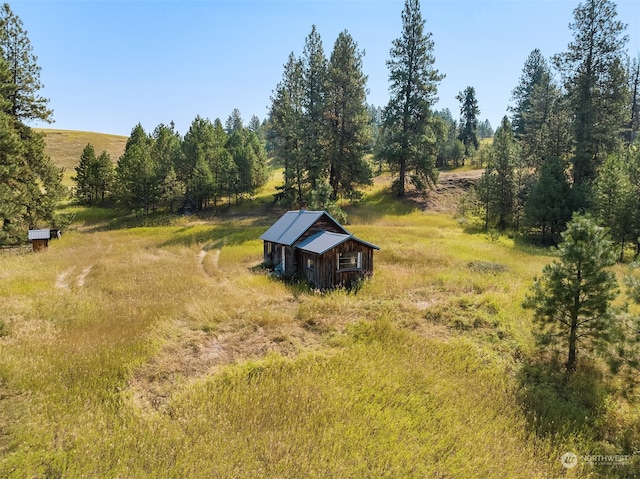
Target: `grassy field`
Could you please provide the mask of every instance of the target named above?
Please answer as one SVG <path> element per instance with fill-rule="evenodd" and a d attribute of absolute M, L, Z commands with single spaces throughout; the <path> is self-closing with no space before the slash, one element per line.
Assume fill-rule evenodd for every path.
<path fill-rule="evenodd" d="M 561 455 L 624 454 L 640 446 L 637 402 L 616 399 L 614 383 L 585 366 L 568 385 L 537 364 L 531 336 L 531 317 L 519 306 L 533 278 L 551 258 L 548 252 L 505 237 L 497 238 L 466 230 L 450 215 L 425 212 L 389 197 L 379 181 L 359 204 L 347 206 L 351 232 L 382 247 L 375 257 L 375 275 L 356 293 L 338 291 L 322 295 L 297 284 L 283 284 L 256 268 L 263 258 L 259 236 L 280 214 L 266 205 L 266 190 L 256 197 L 260 213 L 252 213 L 249 203 L 206 217 L 147 217 L 112 220 L 114 212 L 66 206 L 77 214 L 74 228 L 40 255 L 23 250 L 0 253 L 0 477 L 247 478 L 407 477 L 514 478 L 549 477 L 632 477 L 638 456 L 622 467 L 584 463 L 567 470 L 560 462 Z"/>

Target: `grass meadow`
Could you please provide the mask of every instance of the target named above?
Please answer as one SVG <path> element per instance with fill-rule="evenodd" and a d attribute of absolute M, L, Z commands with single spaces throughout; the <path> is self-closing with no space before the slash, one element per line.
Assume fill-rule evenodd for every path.
<path fill-rule="evenodd" d="M 621 468 L 582 462 L 567 470 L 560 462 L 562 454 L 622 454 L 639 444 L 637 402 L 614 402 L 611 386 L 591 383 L 579 370 L 574 383 L 563 387 L 535 363 L 530 314 L 519 306 L 533 278 L 551 258 L 549 252 L 510 239 L 469 232 L 451 215 L 426 213 L 404 203 L 394 203 L 375 187 L 359 204 L 346 207 L 352 233 L 382 247 L 375 255 L 375 275 L 356 292 L 338 291 L 322 294 L 298 284 L 284 284 L 261 271 L 262 245 L 258 237 L 280 215 L 261 202 L 258 215 L 243 206 L 233 214 L 204 217 L 144 217 L 113 221 L 103 210 L 67 207 L 75 216 L 74 228 L 40 254 L 19 250 L 0 252 L 0 478 L 386 478 L 417 477 L 454 478 L 609 477 L 613 474 L 631 478 L 637 457 Z"/>
<path fill-rule="evenodd" d="M 35 128 L 35 130 L 45 134 L 45 153 L 50 156 L 56 165 L 65 168 L 63 179 L 63 184 L 68 187 L 75 186 L 72 178 L 75 174 L 75 170 L 84 149 L 90 143 L 94 148 L 96 156 L 100 155 L 102 151 L 106 151 L 115 165 L 119 157 L 123 154 L 128 137 L 117 135 L 111 135 L 99 133 L 56 129 L 45 129 Z"/>

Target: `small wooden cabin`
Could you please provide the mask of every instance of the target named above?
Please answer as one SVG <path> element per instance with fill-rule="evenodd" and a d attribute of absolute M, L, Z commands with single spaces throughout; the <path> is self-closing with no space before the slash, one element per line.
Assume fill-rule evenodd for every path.
<path fill-rule="evenodd" d="M 278 274 L 298 276 L 305 279 L 314 287 L 325 290 L 341 286 L 349 287 L 356 281 L 373 275 L 373 250 L 380 250 L 377 246 L 362 240 L 350 233 L 325 211 L 313 211 L 299 210 L 286 213 L 260 237 L 264 242 L 264 263 L 274 268 Z"/>
<path fill-rule="evenodd" d="M 51 233 L 49 229 L 40 229 L 36 230 L 28 230 L 28 238 L 32 243 L 33 251 L 40 251 L 48 248 L 48 243 L 51 238 Z"/>
<path fill-rule="evenodd" d="M 61 236 L 61 231 L 56 229 L 41 229 L 37 230 L 28 230 L 28 238 L 32 243 L 33 251 L 40 251 L 48 248 L 49 240 L 54 239 L 59 239 Z"/>

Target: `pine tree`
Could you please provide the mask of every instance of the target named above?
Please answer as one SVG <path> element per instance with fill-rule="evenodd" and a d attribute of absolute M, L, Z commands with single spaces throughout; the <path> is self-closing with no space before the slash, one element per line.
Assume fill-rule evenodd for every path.
<path fill-rule="evenodd" d="M 324 51 L 322 40 L 314 24 L 312 30 L 306 39 L 301 63 L 302 69 L 302 78 L 304 93 L 300 100 L 303 109 L 302 124 L 303 133 L 302 140 L 302 155 L 305 162 L 306 182 L 311 190 L 315 189 L 317 183 L 325 177 L 328 169 L 322 142 L 326 127 L 325 118 L 326 111 L 327 61 Z"/>
<path fill-rule="evenodd" d="M 476 97 L 474 87 L 468 86 L 463 92 L 459 92 L 456 98 L 461 104 L 460 109 L 460 129 L 458 139 L 463 142 L 465 149 L 465 155 L 468 156 L 479 149 L 478 132 L 478 117 L 480 111 Z"/>
<path fill-rule="evenodd" d="M 433 54 L 434 44 L 429 33 L 424 32 L 425 22 L 422 17 L 419 0 L 405 0 L 402 16 L 403 31 L 400 37 L 394 41 L 387 64 L 390 78 L 390 100 L 384 111 L 384 134 L 381 155 L 388 163 L 397 177 L 395 184 L 396 193 L 400 197 L 405 195 L 407 178 L 420 190 L 425 191 L 437 181 L 435 136 L 432 130 L 433 116 L 431 109 L 437 100 L 437 85 L 443 78 L 434 67 L 435 59 Z"/>
<path fill-rule="evenodd" d="M 175 126 L 172 121 L 169 125 L 159 124 L 154 130 L 151 136 L 152 146 L 151 154 L 158 166 L 158 174 L 163 178 L 168 175 L 171 170 L 175 169 L 176 165 L 180 163 L 181 159 L 181 144 L 182 140 L 179 134 L 175 129 Z"/>
<path fill-rule="evenodd" d="M 139 123 L 133 130 L 126 144 L 124 154 L 119 158 L 116 169 L 116 179 L 118 187 L 118 196 L 121 202 L 131 209 L 142 209 L 147 213 L 155 209 L 158 204 L 161 193 L 161 184 L 162 180 L 159 175 L 157 166 L 151 154 L 152 142 Z"/>
<path fill-rule="evenodd" d="M 269 114 L 270 122 L 270 133 L 276 159 L 280 161 L 284 169 L 284 184 L 278 189 L 282 190 L 276 195 L 276 199 L 282 200 L 286 205 L 301 205 L 305 202 L 304 198 L 306 193 L 304 182 L 304 173 L 302 148 L 303 140 L 303 112 L 302 99 L 304 92 L 302 77 L 302 63 L 291 53 L 285 66 L 282 80 L 277 86 L 271 98 L 271 105 Z"/>
<path fill-rule="evenodd" d="M 244 129 L 243 122 L 240 111 L 237 108 L 232 111 L 225 124 L 225 128 L 228 135 L 230 135 L 236 131 L 241 131 Z"/>
<path fill-rule="evenodd" d="M 570 26 L 573 32 L 573 41 L 569 44 L 566 52 L 553 57 L 554 63 L 561 73 L 568 96 L 573 122 L 573 137 L 575 144 L 572 173 L 574 188 L 581 194 L 580 207 L 586 207 L 589 202 L 589 190 L 596 178 L 599 167 L 606 156 L 615 150 L 622 128 L 626 121 L 624 114 L 626 106 L 626 81 L 623 73 L 621 55 L 629 38 L 621 34 L 627 26 L 616 19 L 617 14 L 615 4 L 609 0 L 586 0 L 574 10 L 574 22 Z"/>
<path fill-rule="evenodd" d="M 22 144 L 22 160 L 27 167 L 25 174 L 21 179 L 25 187 L 26 193 L 26 205 L 25 224 L 30 228 L 42 227 L 59 228 L 63 220 L 56 215 L 56 207 L 59 202 L 68 195 L 68 189 L 62 183 L 64 168 L 55 166 L 45 152 L 44 134 L 36 131 L 18 121 L 14 126 Z"/>
<path fill-rule="evenodd" d="M 627 145 L 630 145 L 636 138 L 640 129 L 640 54 L 629 62 L 627 69 L 628 83 L 628 87 L 630 95 L 629 120 L 625 133 L 625 138 Z"/>
<path fill-rule="evenodd" d="M 356 43 L 348 32 L 344 31 L 340 33 L 335 43 L 328 67 L 326 94 L 326 115 L 327 125 L 325 141 L 329 167 L 329 183 L 332 188 L 332 198 L 334 202 L 339 194 L 348 197 L 358 197 L 357 186 L 371 184 L 372 180 L 372 171 L 364 156 L 371 142 L 369 125 L 370 121 L 366 101 L 366 76 L 362 71 L 362 52 L 358 51 Z"/>
<path fill-rule="evenodd" d="M 11 10 L 9 4 L 5 3 L 0 9 L 0 49 L 9 71 L 10 87 L 4 92 L 5 98 L 9 100 L 8 113 L 17 120 L 21 122 L 32 120 L 40 120 L 50 122 L 53 112 L 48 107 L 48 100 L 42 97 L 37 93 L 44 87 L 40 82 L 40 73 L 41 69 L 37 63 L 37 58 L 32 52 L 32 47 L 22 22 Z"/>
<path fill-rule="evenodd" d="M 545 162 L 541 167 L 538 180 L 531 189 L 524 205 L 524 221 L 528 228 L 539 233 L 543 244 L 557 244 L 560 239 L 560 235 L 564 230 L 574 208 L 573 194 L 562 161 L 556 158 L 552 158 Z"/>
<path fill-rule="evenodd" d="M 615 318 L 612 312 L 611 303 L 618 294 L 615 274 L 607 269 L 615 263 L 615 255 L 604 228 L 598 226 L 594 220 L 587 216 L 575 215 L 562 235 L 563 241 L 558 248 L 559 260 L 545 266 L 541 277 L 536 279 L 524 303 L 525 307 L 532 308 L 535 313 L 535 319 L 540 335 L 541 344 L 553 347 L 566 347 L 566 370 L 570 373 L 576 369 L 578 347 L 581 351 L 597 350 L 608 343 L 610 334 L 615 327 Z"/>
<path fill-rule="evenodd" d="M 7 241 L 14 242 L 26 236 L 26 229 L 36 227 L 59 227 L 61 220 L 55 213 L 56 204 L 67 194 L 67 190 L 62 184 L 63 169 L 54 166 L 45 152 L 44 135 L 33 130 L 23 122 L 31 120 L 51 121 L 52 112 L 47 108 L 48 100 L 37 94 L 42 86 L 39 81 L 40 69 L 33 54 L 31 45 L 21 21 L 11 10 L 8 4 L 4 4 L 0 9 L 0 104 L 2 137 L 7 148 L 2 171 L 1 202 L 0 211 L 3 231 L 0 235 L 0 243 Z M 14 139 L 20 144 L 15 146 Z"/>
<path fill-rule="evenodd" d="M 91 144 L 87 144 L 83 150 L 78 165 L 75 169 L 76 173 L 75 177 L 72 178 L 76 184 L 75 195 L 78 200 L 83 202 L 91 206 L 95 200 L 95 168 L 97 163 L 94 148 Z"/>
<path fill-rule="evenodd" d="M 512 123 L 516 137 L 519 139 L 526 131 L 537 130 L 536 126 L 530 127 L 529 123 L 533 118 L 530 116 L 532 112 L 532 98 L 534 95 L 534 89 L 545 83 L 549 83 L 551 79 L 551 74 L 550 69 L 546 60 L 539 49 L 534 49 L 529 55 L 526 61 L 518 84 L 512 92 L 512 99 L 516 104 L 508 108 L 512 113 Z"/>
<path fill-rule="evenodd" d="M 492 155 L 496 177 L 495 182 L 495 203 L 497 208 L 498 220 L 497 227 L 504 230 L 512 220 L 513 216 L 515 201 L 515 165 L 517 154 L 518 154 L 515 142 L 511 124 L 507 116 L 504 116 L 502 122 L 495 135 L 494 141 L 491 147 L 494 150 Z"/>
<path fill-rule="evenodd" d="M 625 247 L 628 241 L 633 239 L 638 215 L 637 211 L 640 207 L 637 194 L 631 182 L 628 170 L 623 164 L 621 154 L 612 154 L 606 159 L 596 182 L 594 190 L 595 208 L 603 226 L 607 227 L 612 238 L 620 247 L 619 261 L 623 261 Z"/>
<path fill-rule="evenodd" d="M 215 128 L 210 120 L 197 116 L 192 123 L 182 142 L 182 149 L 181 162 L 177 165 L 176 173 L 180 181 L 184 182 L 186 196 L 195 203 L 198 209 L 204 209 L 208 202 L 218 196 L 222 186 L 216 183 L 211 167 L 216 149 L 215 136 Z"/>
<path fill-rule="evenodd" d="M 96 185 L 96 199 L 100 198 L 100 201 L 104 201 L 107 196 L 111 193 L 115 176 L 114 166 L 110 156 L 104 149 L 96 159 L 96 174 L 97 178 Z"/>
<path fill-rule="evenodd" d="M 20 231 L 24 225 L 24 219 L 27 203 L 24 188 L 24 179 L 26 175 L 26 167 L 22 160 L 22 147 L 20 139 L 15 130 L 13 118 L 4 113 L 0 112 L 0 245 L 13 244 L 18 243 L 26 234 Z"/>

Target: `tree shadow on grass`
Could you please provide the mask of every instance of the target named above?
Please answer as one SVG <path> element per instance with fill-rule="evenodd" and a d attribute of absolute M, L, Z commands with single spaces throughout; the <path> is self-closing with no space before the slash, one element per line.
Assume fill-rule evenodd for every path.
<path fill-rule="evenodd" d="M 522 406 L 532 431 L 541 437 L 567 438 L 571 436 L 582 436 L 586 438 L 592 438 L 606 410 L 606 401 L 609 392 L 601 370 L 590 362 L 582 361 L 575 372 L 570 375 L 565 372 L 564 366 L 557 357 L 548 359 L 525 362 L 517 375 L 519 385 L 518 398 Z"/>

